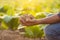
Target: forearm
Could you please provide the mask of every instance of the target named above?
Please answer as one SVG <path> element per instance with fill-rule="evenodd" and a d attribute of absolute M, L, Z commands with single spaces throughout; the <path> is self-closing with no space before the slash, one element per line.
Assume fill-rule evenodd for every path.
<path fill-rule="evenodd" d="M 51 24 L 56 23 L 60 21 L 60 13 L 49 17 L 48 17 L 40 19 L 36 19 L 31 17 L 32 16 L 25 15 L 21 16 L 20 19 L 21 24 L 27 26 L 40 24 Z M 27 21 L 27 19 L 28 19 L 28 20 Z"/>
<path fill-rule="evenodd" d="M 51 24 L 56 23 L 60 21 L 60 19 L 58 15 L 54 15 L 52 16 L 41 19 L 40 18 L 37 22 L 37 24 Z"/>

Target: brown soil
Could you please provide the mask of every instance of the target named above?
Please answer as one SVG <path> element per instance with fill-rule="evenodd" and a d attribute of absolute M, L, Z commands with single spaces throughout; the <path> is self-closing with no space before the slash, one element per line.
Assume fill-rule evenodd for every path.
<path fill-rule="evenodd" d="M 39 38 L 31 39 L 32 38 L 23 37 L 25 36 L 18 34 L 20 33 L 16 31 L 6 30 L 0 30 L 0 40 L 39 40 Z"/>

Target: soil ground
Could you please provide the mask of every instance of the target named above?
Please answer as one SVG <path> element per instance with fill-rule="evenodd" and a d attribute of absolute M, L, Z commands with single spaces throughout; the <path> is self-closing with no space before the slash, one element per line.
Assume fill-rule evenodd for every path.
<path fill-rule="evenodd" d="M 41 40 L 38 38 L 33 39 L 25 37 L 24 36 L 19 34 L 20 33 L 16 31 L 6 30 L 0 30 L 0 40 Z"/>

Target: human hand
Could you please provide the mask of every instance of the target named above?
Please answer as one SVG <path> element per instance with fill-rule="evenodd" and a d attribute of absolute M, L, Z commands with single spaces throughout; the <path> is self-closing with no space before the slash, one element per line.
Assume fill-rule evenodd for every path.
<path fill-rule="evenodd" d="M 22 25 L 27 26 L 29 26 L 37 24 L 37 20 L 31 15 L 25 14 L 26 15 L 22 15 L 20 18 L 20 21 Z"/>

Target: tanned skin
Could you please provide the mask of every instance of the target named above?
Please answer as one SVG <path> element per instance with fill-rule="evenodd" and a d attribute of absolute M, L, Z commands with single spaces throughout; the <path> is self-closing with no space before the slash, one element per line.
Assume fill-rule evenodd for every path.
<path fill-rule="evenodd" d="M 56 14 L 49 17 L 44 18 L 40 19 L 35 19 L 32 15 L 24 14 L 26 15 L 23 15 L 20 17 L 20 21 L 22 25 L 27 26 L 35 25 L 42 24 L 53 24 L 59 22 L 60 20 L 59 16 Z"/>

